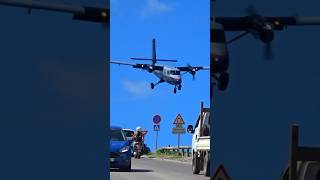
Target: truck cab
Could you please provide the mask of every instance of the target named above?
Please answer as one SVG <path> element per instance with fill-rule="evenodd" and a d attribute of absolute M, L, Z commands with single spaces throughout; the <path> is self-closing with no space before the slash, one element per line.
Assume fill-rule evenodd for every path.
<path fill-rule="evenodd" d="M 188 125 L 187 132 L 193 134 L 192 139 L 192 172 L 195 174 L 199 174 L 199 172 L 203 170 L 205 176 L 210 176 L 210 113 L 209 108 L 204 108 L 203 106 L 203 102 L 201 102 L 201 106 L 200 113 L 196 121 L 194 129 L 192 125 Z"/>

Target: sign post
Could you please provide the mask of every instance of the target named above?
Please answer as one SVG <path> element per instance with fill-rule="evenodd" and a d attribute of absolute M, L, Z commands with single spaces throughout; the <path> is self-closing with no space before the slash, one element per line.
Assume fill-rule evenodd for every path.
<path fill-rule="evenodd" d="M 185 124 L 185 123 L 181 115 L 179 114 L 178 114 L 175 119 L 173 123 L 174 124 L 177 126 L 173 128 L 172 131 L 173 134 L 178 134 L 178 150 L 179 152 L 180 142 L 180 134 L 185 134 L 185 128 L 181 125 Z"/>
<path fill-rule="evenodd" d="M 156 131 L 156 135 L 155 146 L 156 152 L 157 150 L 158 135 L 158 131 L 160 131 L 160 127 L 161 117 L 160 115 L 154 115 L 153 118 L 154 127 L 154 131 Z"/>
<path fill-rule="evenodd" d="M 180 146 L 180 133 L 178 133 L 178 150 Z"/>
<path fill-rule="evenodd" d="M 157 150 L 157 143 L 158 135 L 158 131 L 156 131 L 156 152 Z"/>

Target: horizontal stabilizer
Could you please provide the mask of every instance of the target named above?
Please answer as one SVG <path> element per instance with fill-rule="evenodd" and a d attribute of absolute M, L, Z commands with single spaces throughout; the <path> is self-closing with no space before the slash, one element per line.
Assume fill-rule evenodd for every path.
<path fill-rule="evenodd" d="M 148 60 L 152 61 L 154 59 L 146 58 L 130 58 L 133 60 Z M 173 62 L 177 62 L 177 60 L 172 60 L 160 59 L 156 59 L 156 61 L 162 61 Z"/>

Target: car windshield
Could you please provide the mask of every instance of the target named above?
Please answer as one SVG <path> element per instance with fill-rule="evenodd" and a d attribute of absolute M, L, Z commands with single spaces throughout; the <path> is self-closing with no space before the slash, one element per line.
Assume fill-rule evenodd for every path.
<path fill-rule="evenodd" d="M 111 135 L 110 140 L 117 141 L 123 141 L 126 139 L 124 137 L 121 129 L 112 129 L 111 131 Z"/>
<path fill-rule="evenodd" d="M 132 137 L 134 135 L 134 131 L 124 130 L 124 133 L 126 137 Z"/>

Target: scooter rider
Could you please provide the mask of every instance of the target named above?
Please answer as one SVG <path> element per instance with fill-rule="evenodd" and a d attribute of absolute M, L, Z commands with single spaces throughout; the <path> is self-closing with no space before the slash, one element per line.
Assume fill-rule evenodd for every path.
<path fill-rule="evenodd" d="M 137 127 L 136 130 L 136 131 L 133 136 L 134 143 L 133 144 L 134 150 L 136 146 L 136 144 L 139 144 L 140 150 L 142 154 L 143 150 L 143 146 L 144 136 L 142 132 L 141 127 Z"/>
<path fill-rule="evenodd" d="M 141 129 L 141 127 L 137 127 L 136 130 L 136 131 L 133 136 L 133 140 L 136 142 L 143 142 L 143 135 Z"/>

